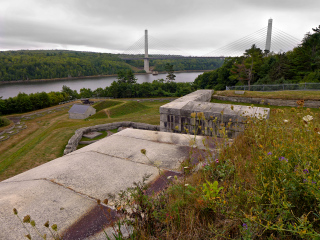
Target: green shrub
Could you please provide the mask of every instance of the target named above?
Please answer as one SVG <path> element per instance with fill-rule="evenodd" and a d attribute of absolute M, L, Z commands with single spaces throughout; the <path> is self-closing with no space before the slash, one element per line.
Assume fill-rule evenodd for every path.
<path fill-rule="evenodd" d="M 4 117 L 0 117 L 0 127 L 6 126 L 10 125 L 10 120 Z"/>

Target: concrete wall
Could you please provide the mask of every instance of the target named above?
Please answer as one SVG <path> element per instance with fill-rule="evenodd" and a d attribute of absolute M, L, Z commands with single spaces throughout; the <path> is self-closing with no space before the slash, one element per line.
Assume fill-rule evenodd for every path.
<path fill-rule="evenodd" d="M 72 152 L 76 150 L 79 143 L 82 138 L 83 134 L 84 134 L 97 131 L 97 132 L 110 130 L 119 128 L 120 127 L 128 127 L 136 129 L 150 130 L 154 131 L 158 131 L 160 130 L 159 126 L 142 123 L 131 122 L 129 121 L 126 121 L 122 122 L 118 122 L 106 124 L 97 125 L 88 127 L 81 128 L 76 130 L 74 135 L 69 139 L 68 143 L 65 148 L 64 153 L 64 155 Z"/>
<path fill-rule="evenodd" d="M 227 101 L 239 102 L 256 104 L 269 105 L 280 106 L 284 106 L 297 107 L 297 101 L 299 100 L 291 100 L 275 99 L 257 98 L 237 97 L 231 97 L 214 95 L 213 98 L 220 100 Z M 307 107 L 312 108 L 316 108 L 320 107 L 320 101 L 305 100 L 304 102 L 304 106 Z"/>
<path fill-rule="evenodd" d="M 235 137 L 244 130 L 244 123 L 247 117 L 254 117 L 262 119 L 269 119 L 270 109 L 266 108 L 243 106 L 233 106 L 230 104 L 224 104 L 210 103 L 211 97 L 213 93 L 213 90 L 199 90 L 160 107 L 160 131 L 169 132 L 178 132 L 214 136 L 221 136 L 220 130 L 225 128 L 229 137 L 231 138 Z"/>

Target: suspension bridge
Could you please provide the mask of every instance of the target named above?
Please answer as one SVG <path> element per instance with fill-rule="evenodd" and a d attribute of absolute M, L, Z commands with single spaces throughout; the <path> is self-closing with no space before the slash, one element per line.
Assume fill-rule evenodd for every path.
<path fill-rule="evenodd" d="M 254 44 L 259 48 L 263 50 L 267 53 L 272 52 L 276 53 L 287 52 L 297 46 L 302 41 L 272 26 L 273 20 L 269 18 L 267 26 L 253 33 L 210 52 L 202 56 L 193 56 L 180 50 L 153 37 L 148 34 L 148 30 L 145 30 L 145 34 L 137 41 L 121 54 L 120 57 L 125 60 L 144 60 L 144 70 L 150 74 L 149 63 L 151 59 L 171 59 L 194 58 L 208 58 L 223 59 L 227 57 L 231 57 L 242 56 L 245 50 L 250 48 Z"/>

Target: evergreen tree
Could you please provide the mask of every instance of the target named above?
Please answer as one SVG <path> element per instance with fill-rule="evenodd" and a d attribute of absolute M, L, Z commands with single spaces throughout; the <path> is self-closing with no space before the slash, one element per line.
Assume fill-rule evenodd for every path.
<path fill-rule="evenodd" d="M 169 63 L 168 62 L 165 66 L 165 70 L 167 73 L 166 79 L 167 81 L 171 81 L 175 80 L 176 75 L 174 75 L 173 65 Z"/>

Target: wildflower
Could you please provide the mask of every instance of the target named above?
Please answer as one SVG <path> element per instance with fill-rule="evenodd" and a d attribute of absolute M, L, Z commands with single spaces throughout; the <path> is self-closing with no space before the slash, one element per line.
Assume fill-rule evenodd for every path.
<path fill-rule="evenodd" d="M 246 231 L 248 228 L 246 223 L 243 223 L 243 227 Z"/>
<path fill-rule="evenodd" d="M 303 120 L 306 122 L 308 122 L 313 120 L 313 117 L 309 115 L 305 116 L 304 115 Z"/>
<path fill-rule="evenodd" d="M 36 226 L 34 225 L 36 225 L 34 220 L 31 220 L 30 224 L 34 227 Z"/>
<path fill-rule="evenodd" d="M 217 163 L 219 163 L 219 160 L 217 159 L 214 161 Z"/>
<path fill-rule="evenodd" d="M 57 224 L 54 224 L 50 227 L 55 231 L 57 231 Z"/>
<path fill-rule="evenodd" d="M 24 236 L 28 238 L 28 239 L 32 239 L 30 235 L 31 234 L 28 234 Z"/>
<path fill-rule="evenodd" d="M 15 208 L 14 207 L 13 211 L 16 216 L 18 213 L 17 209 Z"/>
<path fill-rule="evenodd" d="M 199 119 L 203 119 L 204 121 L 205 117 L 203 112 L 199 112 L 198 114 L 197 112 L 197 116 Z"/>
<path fill-rule="evenodd" d="M 289 121 L 285 119 L 284 122 L 284 123 L 288 123 Z"/>
<path fill-rule="evenodd" d="M 43 225 L 47 228 L 49 227 L 49 221 L 48 221 Z"/>
<path fill-rule="evenodd" d="M 303 107 L 304 103 L 304 100 L 300 100 L 296 102 L 299 107 Z"/>
<path fill-rule="evenodd" d="M 303 179 L 303 182 L 306 183 L 307 181 L 307 179 Z"/>
<path fill-rule="evenodd" d="M 185 184 L 185 186 L 188 186 L 190 184 Z"/>
<path fill-rule="evenodd" d="M 314 181 L 312 181 L 312 184 L 316 184 L 316 182 Z"/>
<path fill-rule="evenodd" d="M 272 152 L 268 152 L 268 155 L 272 155 Z"/>
<path fill-rule="evenodd" d="M 173 178 L 172 177 L 172 176 L 168 176 L 167 179 Z"/>
<path fill-rule="evenodd" d="M 305 174 L 309 173 L 308 169 L 304 169 L 303 171 Z"/>
<path fill-rule="evenodd" d="M 233 104 L 232 106 L 231 104 L 231 110 L 235 109 L 234 108 Z"/>
<path fill-rule="evenodd" d="M 146 149 L 141 149 L 141 153 L 145 155 L 146 153 Z"/>
<path fill-rule="evenodd" d="M 191 112 L 191 117 L 194 118 L 196 117 L 196 113 L 194 111 L 192 114 Z"/>
<path fill-rule="evenodd" d="M 184 168 L 184 169 L 188 169 L 190 167 L 187 166 L 185 167 Z"/>
<path fill-rule="evenodd" d="M 103 203 L 107 205 L 108 203 L 108 199 L 104 199 Z"/>
<path fill-rule="evenodd" d="M 26 223 L 30 223 L 31 217 L 30 219 L 30 215 L 26 215 L 23 219 L 23 222 Z"/>
<path fill-rule="evenodd" d="M 284 157 L 283 156 L 278 159 L 281 161 L 283 160 L 287 162 L 289 161 Z"/>

